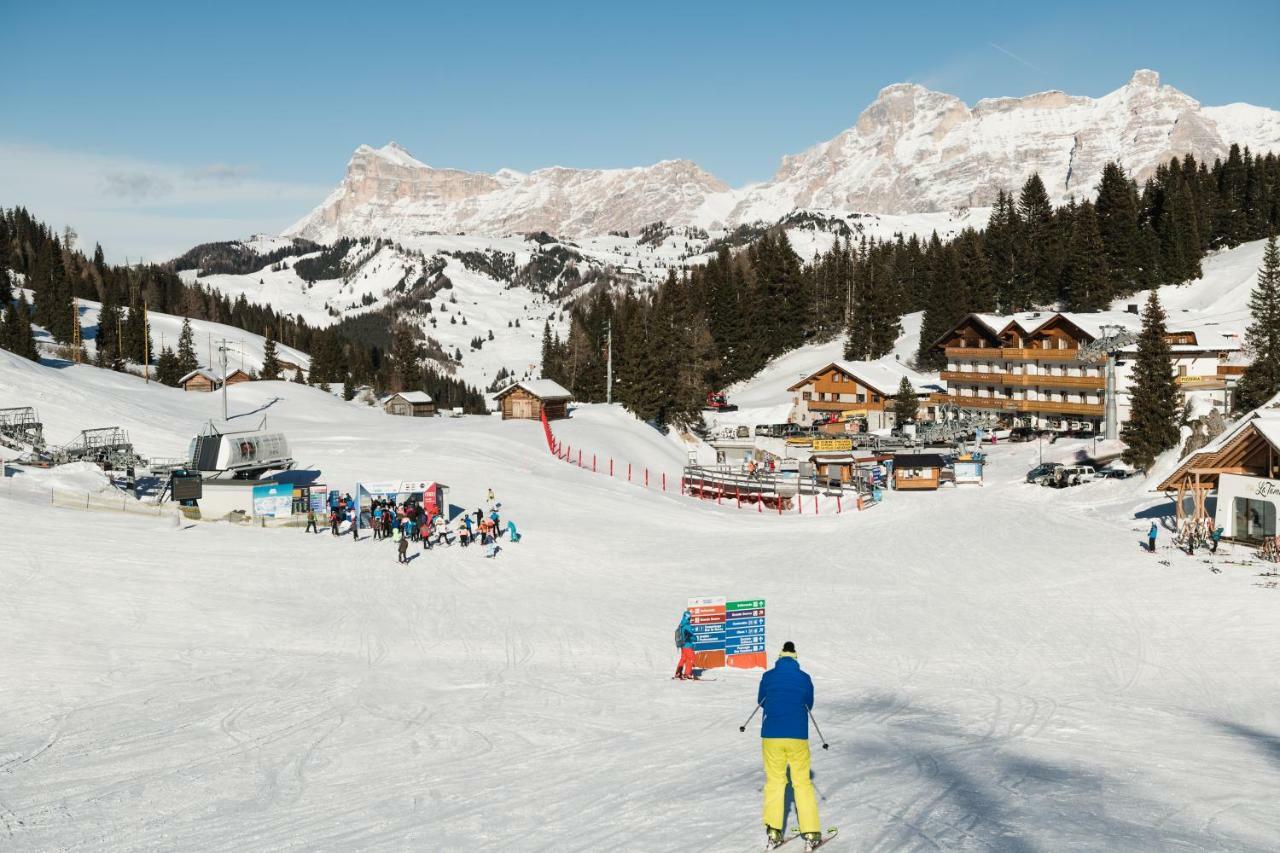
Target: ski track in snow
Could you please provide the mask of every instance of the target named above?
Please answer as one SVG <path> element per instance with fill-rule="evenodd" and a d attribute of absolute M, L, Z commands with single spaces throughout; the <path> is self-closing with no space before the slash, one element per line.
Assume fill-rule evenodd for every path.
<path fill-rule="evenodd" d="M 760 846 L 759 730 L 736 731 L 753 707 L 757 673 L 727 672 L 696 686 L 672 681 L 671 629 L 689 595 L 761 596 L 768 601 L 770 654 L 791 638 L 817 685 L 816 715 L 832 749 L 812 749 L 823 824 L 840 826 L 842 850 L 1273 850 L 1279 846 L 1280 714 L 1273 685 L 1277 592 L 1255 587 L 1257 568 L 1221 563 L 1222 574 L 1173 550 L 1154 558 L 1133 547 L 1147 522 L 1133 514 L 1162 503 L 1134 479 L 1054 492 L 1020 482 L 1040 451 L 1036 445 L 996 446 L 985 487 L 893 495 L 867 513 L 779 518 L 706 505 L 579 470 L 548 455 L 539 425 L 478 418 L 421 420 L 392 417 L 288 383 L 248 383 L 228 390 L 233 410 L 250 410 L 277 396 L 268 423 L 288 433 L 297 457 L 320 465 L 326 482 L 350 489 L 358 478 L 429 477 L 451 485 L 451 503 L 472 510 L 491 486 L 526 538 L 489 562 L 475 549 L 432 550 L 399 567 L 389 542 L 78 512 L 45 507 L 0 486 L 0 848 L 21 851 L 264 850 L 739 851 Z M 40 368 L 0 354 L 0 396 L 11 405 L 36 403 L 51 435 L 72 435 L 90 409 L 119 420 L 145 454 L 174 454 L 220 405 L 217 395 L 185 394 L 85 367 Z M 617 410 L 593 405 L 555 427 L 561 437 L 613 458 L 678 472 L 682 448 Z M 1086 446 L 1061 443 L 1043 449 L 1062 458 Z M 765 389 L 746 387 L 743 398 L 765 401 Z"/>

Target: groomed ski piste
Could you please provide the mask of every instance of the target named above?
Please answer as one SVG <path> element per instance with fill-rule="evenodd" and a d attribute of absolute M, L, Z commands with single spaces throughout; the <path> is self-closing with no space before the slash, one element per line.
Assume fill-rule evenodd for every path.
<path fill-rule="evenodd" d="M 1171 549 L 1165 528 L 1155 557 L 1140 549 L 1148 524 L 1173 510 L 1139 478 L 1051 491 L 1022 482 L 1039 457 L 1066 459 L 1090 443 L 993 446 L 985 486 L 888 495 L 879 507 L 837 516 L 758 515 L 584 471 L 550 455 L 540 424 L 484 418 L 399 419 L 296 383 L 252 382 L 228 389 L 232 413 L 257 411 L 288 436 L 295 459 L 344 491 L 365 479 L 429 479 L 448 484 L 451 503 L 473 511 L 491 488 L 524 537 L 488 561 L 479 548 L 431 550 L 400 567 L 390 542 L 52 507 L 39 499 L 42 486 L 96 488 L 93 472 L 29 472 L 0 482 L 0 850 L 744 851 L 761 849 L 759 720 L 738 733 L 754 705 L 758 672 L 717 671 L 714 683 L 673 682 L 672 630 L 691 595 L 766 599 L 770 658 L 790 639 L 816 685 L 815 716 L 831 748 L 812 752 L 823 825 L 841 829 L 826 850 L 1274 850 L 1280 847 L 1280 711 L 1274 679 L 1279 595 L 1242 548 L 1193 558 Z M 180 456 L 201 423 L 220 414 L 220 395 L 190 394 L 86 366 L 35 365 L 0 352 L 0 401 L 37 407 L 54 442 L 101 423 L 122 425 L 145 456 Z M 587 406 L 554 425 L 558 438 L 628 461 L 679 471 L 688 451 L 615 407 Z M 764 407 L 773 391 L 743 386 L 742 398 Z"/>

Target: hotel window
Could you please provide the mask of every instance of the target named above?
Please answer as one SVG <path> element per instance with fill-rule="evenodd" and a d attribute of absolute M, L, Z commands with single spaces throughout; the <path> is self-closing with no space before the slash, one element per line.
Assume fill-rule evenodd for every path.
<path fill-rule="evenodd" d="M 880 403 L 881 399 L 880 395 L 876 394 L 872 394 L 872 403 Z"/>
<path fill-rule="evenodd" d="M 855 395 L 855 401 L 860 403 L 865 402 L 865 394 L 860 393 Z"/>

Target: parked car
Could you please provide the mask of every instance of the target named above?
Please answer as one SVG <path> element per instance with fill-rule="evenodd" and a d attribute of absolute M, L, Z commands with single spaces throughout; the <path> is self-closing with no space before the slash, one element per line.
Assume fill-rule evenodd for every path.
<path fill-rule="evenodd" d="M 1026 482 L 1038 485 L 1047 485 L 1056 479 L 1058 470 L 1063 468 L 1062 463 L 1042 463 L 1029 471 L 1026 476 Z"/>
<path fill-rule="evenodd" d="M 1064 468 L 1060 476 L 1064 480 L 1066 485 L 1072 486 L 1087 482 L 1091 482 L 1097 478 L 1095 469 L 1091 466 L 1072 466 Z"/>
<path fill-rule="evenodd" d="M 1126 479 L 1134 473 L 1124 469 L 1104 468 L 1096 472 L 1098 478 L 1103 479 Z"/>
<path fill-rule="evenodd" d="M 1042 431 L 1032 427 L 1016 427 L 1011 429 L 1008 440 L 1011 442 L 1024 442 L 1036 440 Z"/>

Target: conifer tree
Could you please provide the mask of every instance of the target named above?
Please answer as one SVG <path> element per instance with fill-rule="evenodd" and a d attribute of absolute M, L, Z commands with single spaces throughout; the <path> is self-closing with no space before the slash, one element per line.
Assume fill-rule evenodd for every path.
<path fill-rule="evenodd" d="M 1018 254 L 1024 259 L 1018 269 L 1019 283 L 1017 289 L 1030 304 L 1049 304 L 1056 298 L 1057 281 L 1053 273 L 1055 257 L 1053 209 L 1042 181 L 1038 174 L 1034 174 L 1025 183 L 1019 195 L 1018 212 L 1021 224 Z"/>
<path fill-rule="evenodd" d="M 280 378 L 281 367 L 277 354 L 277 345 L 269 330 L 264 343 L 263 363 L 260 373 L 260 379 L 267 380 L 276 380 Z"/>
<path fill-rule="evenodd" d="M 1110 301 L 1110 280 L 1108 274 L 1105 248 L 1099 230 L 1099 225 L 1094 206 L 1087 201 L 1076 208 L 1072 217 L 1070 236 L 1063 269 L 1063 291 L 1070 309 L 1077 311 L 1096 311 L 1106 308 Z"/>
<path fill-rule="evenodd" d="M 915 419 L 918 412 L 918 397 L 908 378 L 904 375 L 901 380 L 893 405 L 896 425 L 900 426 Z"/>
<path fill-rule="evenodd" d="M 187 372 L 181 370 L 179 358 L 175 354 L 172 349 L 166 346 L 162 350 L 156 362 L 155 379 L 162 384 L 170 386 L 177 386 L 180 380 Z"/>
<path fill-rule="evenodd" d="M 5 348 L 22 357 L 38 362 L 39 356 L 31 326 L 31 313 L 25 292 L 20 291 L 17 300 L 10 304 L 4 315 L 3 334 Z"/>
<path fill-rule="evenodd" d="M 1166 336 L 1165 314 L 1159 302 L 1156 290 L 1152 290 L 1146 303 L 1133 371 L 1130 399 L 1130 414 L 1119 435 L 1127 445 L 1123 457 L 1126 462 L 1140 469 L 1149 469 L 1156 456 L 1174 446 L 1180 435 L 1178 420 L 1178 389 L 1173 376 L 1172 352 Z"/>
<path fill-rule="evenodd" d="M 349 372 L 343 379 L 342 396 L 343 400 L 350 401 L 354 399 L 355 395 L 355 385 Z"/>
<path fill-rule="evenodd" d="M 1246 332 L 1246 340 L 1252 359 L 1237 387 L 1235 397 L 1235 407 L 1240 410 L 1249 410 L 1260 406 L 1280 391 L 1280 251 L 1277 247 L 1277 239 L 1274 231 L 1267 240 L 1262 263 L 1250 299 L 1250 312 L 1252 320 Z"/>
<path fill-rule="evenodd" d="M 1111 292 L 1115 296 L 1125 296 L 1139 289 L 1142 284 L 1140 272 L 1141 257 L 1137 191 L 1132 182 L 1125 175 L 1122 168 L 1116 162 L 1108 162 L 1104 167 L 1098 188 L 1095 205 L 1101 242 L 1104 247 Z"/>
<path fill-rule="evenodd" d="M 177 349 L 176 356 L 180 376 L 184 376 L 200 366 L 194 345 L 194 335 L 189 318 L 184 318 Z"/>
<path fill-rule="evenodd" d="M 306 384 L 306 379 L 300 366 L 296 370 L 296 371 L 292 381 L 298 384 Z"/>

